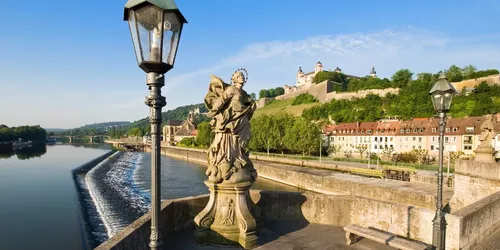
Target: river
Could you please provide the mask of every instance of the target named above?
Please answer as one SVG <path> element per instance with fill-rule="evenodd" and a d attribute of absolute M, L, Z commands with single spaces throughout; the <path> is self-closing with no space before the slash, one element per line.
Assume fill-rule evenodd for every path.
<path fill-rule="evenodd" d="M 36 147 L 19 152 L 0 153 L 0 249 L 85 249 L 84 234 L 94 237 L 92 247 L 107 239 L 111 230 L 115 233 L 143 214 L 149 209 L 150 163 L 150 153 L 125 153 L 119 158 L 104 172 L 93 179 L 87 178 L 77 179 L 79 185 L 89 184 L 107 190 L 108 195 L 100 196 L 101 200 L 87 195 L 78 196 L 71 170 L 109 151 L 107 145 L 95 145 L 91 147 L 78 147 L 70 145 L 61 145 Z M 206 168 L 202 165 L 162 156 L 162 200 L 209 193 L 203 182 L 206 178 L 204 174 Z M 295 188 L 269 181 L 259 179 L 254 185 L 255 189 L 296 191 Z M 78 214 L 82 204 L 85 215 Z M 85 227 L 90 227 L 90 232 L 83 232 Z M 100 206 L 106 209 L 95 209 Z"/>

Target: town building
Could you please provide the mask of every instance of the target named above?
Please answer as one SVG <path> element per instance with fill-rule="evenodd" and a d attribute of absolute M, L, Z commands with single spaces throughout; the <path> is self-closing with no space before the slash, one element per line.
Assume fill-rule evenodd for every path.
<path fill-rule="evenodd" d="M 438 118 L 415 118 L 407 120 L 397 119 L 392 119 L 382 120 L 375 122 L 360 122 L 342 123 L 324 126 L 322 130 L 325 145 L 335 146 L 340 147 L 342 152 L 347 151 L 352 151 L 355 155 L 358 151 L 358 147 L 366 147 L 368 152 L 380 154 L 385 150 L 392 148 L 394 153 L 409 152 L 413 150 L 427 150 L 429 155 L 436 156 L 439 154 L 439 133 Z M 460 151 L 467 155 L 472 155 L 480 142 L 479 139 L 481 132 L 481 125 L 485 121 L 485 117 L 481 116 L 479 117 L 451 118 L 447 118 L 447 123 L 445 128 L 444 143 L 444 155 L 447 156 L 452 152 L 456 152 Z M 495 135 L 492 144 L 496 151 L 500 151 L 500 114 L 494 115 L 495 127 Z"/>
<path fill-rule="evenodd" d="M 164 141 L 171 145 L 175 145 L 178 142 L 187 137 L 196 137 L 197 131 L 196 129 L 194 116 L 195 114 L 194 112 L 190 112 L 187 119 L 185 121 L 175 120 L 168 120 L 163 128 L 163 141 Z"/>

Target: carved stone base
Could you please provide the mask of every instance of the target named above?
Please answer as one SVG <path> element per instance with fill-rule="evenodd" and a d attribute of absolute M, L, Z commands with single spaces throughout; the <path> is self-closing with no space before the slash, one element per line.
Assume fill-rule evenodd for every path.
<path fill-rule="evenodd" d="M 208 243 L 212 244 L 229 245 L 240 245 L 247 250 L 257 246 L 257 226 L 256 221 L 250 211 L 249 196 L 249 190 L 253 182 L 248 182 L 229 184 L 215 184 L 206 180 L 205 183 L 209 189 L 210 193 L 209 201 L 207 205 L 194 219 L 197 228 L 194 235 L 195 242 L 199 244 L 204 244 Z"/>
<path fill-rule="evenodd" d="M 495 151 L 492 146 L 488 148 L 478 148 L 474 151 L 476 155 L 475 157 L 475 161 L 489 162 L 491 163 L 495 162 L 494 153 Z"/>

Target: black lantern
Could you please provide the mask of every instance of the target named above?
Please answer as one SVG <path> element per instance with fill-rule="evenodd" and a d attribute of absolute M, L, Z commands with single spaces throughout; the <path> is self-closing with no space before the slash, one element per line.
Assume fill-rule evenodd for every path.
<path fill-rule="evenodd" d="M 137 60 L 139 67 L 148 73 L 153 72 L 161 74 L 165 73 L 173 68 L 183 25 L 188 22 L 181 13 L 173 0 L 130 0 L 125 4 L 124 20 L 128 21 Z"/>
<path fill-rule="evenodd" d="M 449 111 L 453 97 L 457 92 L 453 85 L 449 83 L 444 73 L 445 72 L 441 72 L 437 81 L 429 92 L 430 93 L 434 108 L 436 112 L 440 113 Z"/>

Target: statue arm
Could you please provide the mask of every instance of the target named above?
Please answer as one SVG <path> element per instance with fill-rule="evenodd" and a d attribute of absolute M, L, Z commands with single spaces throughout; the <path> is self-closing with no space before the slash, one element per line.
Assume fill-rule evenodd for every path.
<path fill-rule="evenodd" d="M 214 112 L 219 112 L 232 97 L 233 93 L 232 88 L 228 88 L 223 92 L 221 96 L 216 99 L 212 107 L 211 111 Z"/>

